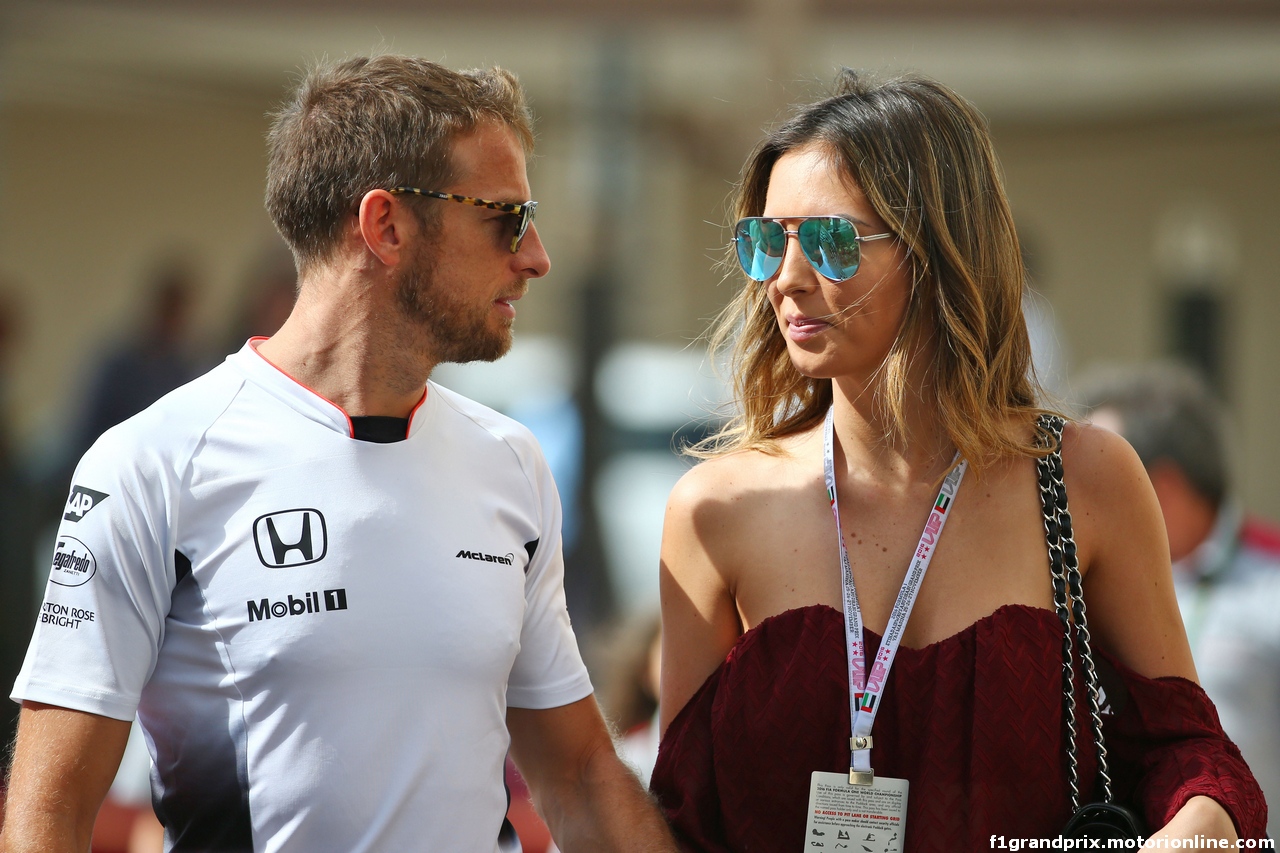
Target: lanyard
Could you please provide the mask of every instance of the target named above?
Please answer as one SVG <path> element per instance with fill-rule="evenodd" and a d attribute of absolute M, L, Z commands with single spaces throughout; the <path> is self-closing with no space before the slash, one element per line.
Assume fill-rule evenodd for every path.
<path fill-rule="evenodd" d="M 880 697 L 922 582 L 949 514 L 949 510 L 967 468 L 967 461 L 961 459 L 944 480 L 891 613 L 890 620 L 868 677 L 866 667 L 861 615 L 849 559 L 840 524 L 834 467 L 834 407 L 827 412 L 824 428 L 824 474 L 829 497 L 837 528 L 842 575 L 846 646 L 850 687 L 851 748 L 850 784 L 871 785 L 875 779 L 870 763 L 871 733 Z"/>

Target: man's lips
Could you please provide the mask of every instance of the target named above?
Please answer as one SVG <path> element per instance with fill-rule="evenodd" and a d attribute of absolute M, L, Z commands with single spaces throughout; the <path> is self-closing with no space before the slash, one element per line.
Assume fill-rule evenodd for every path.
<path fill-rule="evenodd" d="M 499 297 L 494 302 L 500 313 L 509 318 L 514 318 L 516 315 L 516 310 L 512 303 L 522 298 L 525 293 L 524 288 L 516 293 Z"/>

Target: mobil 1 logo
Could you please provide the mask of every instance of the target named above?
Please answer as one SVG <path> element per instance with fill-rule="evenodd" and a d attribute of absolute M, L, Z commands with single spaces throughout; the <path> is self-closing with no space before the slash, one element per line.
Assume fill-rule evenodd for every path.
<path fill-rule="evenodd" d="M 304 592 L 302 596 L 287 595 L 285 599 L 273 601 L 266 597 L 256 600 L 247 600 L 248 622 L 252 622 L 348 609 L 346 588 L 324 590 L 323 592 L 310 591 Z"/>
<path fill-rule="evenodd" d="M 63 519 L 72 522 L 78 522 L 101 502 L 108 498 L 108 494 L 84 487 L 75 484 L 69 497 L 64 513 Z"/>

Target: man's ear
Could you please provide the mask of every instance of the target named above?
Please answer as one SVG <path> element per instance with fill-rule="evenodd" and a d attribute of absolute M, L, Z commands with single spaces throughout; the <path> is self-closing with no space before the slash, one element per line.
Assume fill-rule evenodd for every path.
<path fill-rule="evenodd" d="M 365 194 L 360 203 L 357 215 L 357 222 L 359 234 L 368 251 L 384 265 L 394 267 L 399 264 L 407 247 L 407 240 L 416 228 L 416 221 L 405 204 L 393 194 L 383 189 L 374 189 Z"/>

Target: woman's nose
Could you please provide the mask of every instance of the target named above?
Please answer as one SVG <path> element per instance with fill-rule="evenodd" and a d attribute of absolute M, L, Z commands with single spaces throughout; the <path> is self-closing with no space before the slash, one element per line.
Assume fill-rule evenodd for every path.
<path fill-rule="evenodd" d="M 817 272 L 804 256 L 798 245 L 797 231 L 783 231 L 786 237 L 781 264 L 773 282 L 779 293 L 786 294 L 801 289 L 811 289 L 818 286 Z M 796 246 L 792 248 L 792 238 L 795 238 Z"/>

